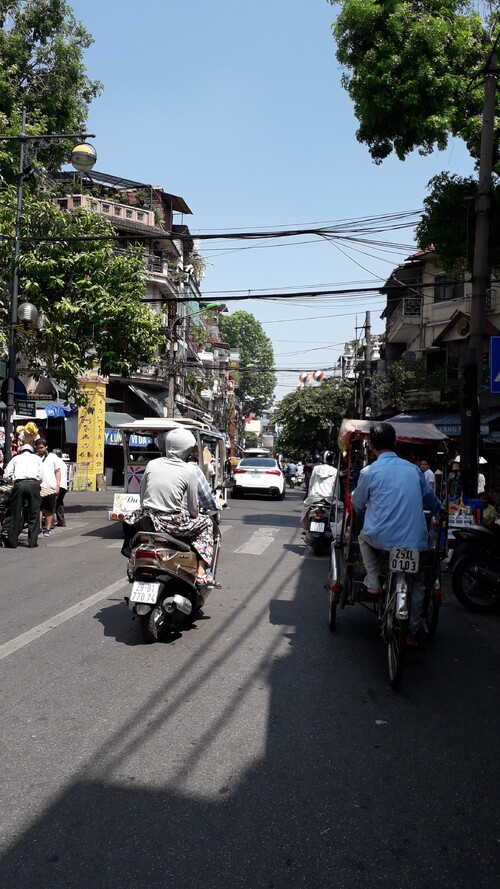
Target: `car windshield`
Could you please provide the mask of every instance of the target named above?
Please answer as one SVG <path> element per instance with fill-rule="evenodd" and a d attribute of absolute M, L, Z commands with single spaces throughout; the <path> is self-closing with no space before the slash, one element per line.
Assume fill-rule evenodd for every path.
<path fill-rule="evenodd" d="M 253 467 L 270 468 L 276 468 L 276 462 L 274 459 L 259 457 L 253 458 L 244 458 L 240 461 L 239 468 Z"/>

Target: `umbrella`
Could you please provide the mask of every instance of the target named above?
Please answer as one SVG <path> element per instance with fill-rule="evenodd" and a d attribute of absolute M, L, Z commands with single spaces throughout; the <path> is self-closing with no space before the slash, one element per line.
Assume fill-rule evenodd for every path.
<path fill-rule="evenodd" d="M 487 460 L 482 456 L 480 456 L 479 459 L 479 464 L 486 464 Z M 451 462 L 456 463 L 460 463 L 460 455 L 459 455 L 454 458 Z"/>

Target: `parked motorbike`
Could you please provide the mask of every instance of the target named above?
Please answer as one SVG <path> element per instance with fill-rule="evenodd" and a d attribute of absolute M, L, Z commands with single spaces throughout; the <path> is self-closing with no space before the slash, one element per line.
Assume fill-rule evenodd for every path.
<path fill-rule="evenodd" d="M 291 489 L 295 488 L 297 481 L 296 483 L 297 476 L 294 474 L 286 474 L 285 478 L 286 482 Z"/>
<path fill-rule="evenodd" d="M 205 603 L 213 586 L 196 584 L 197 556 L 189 543 L 165 533 L 150 531 L 139 531 L 132 540 L 132 550 L 128 565 L 127 574 L 132 587 L 130 594 L 124 598 L 130 610 L 140 619 L 143 640 L 148 643 L 156 642 L 170 633 L 185 629 L 193 622 Z M 218 512 L 211 515 L 214 528 L 214 557 L 212 566 L 212 574 L 215 578 L 221 537 Z"/>
<path fill-rule="evenodd" d="M 453 590 L 457 598 L 465 608 L 472 612 L 481 613 L 489 613 L 500 610 L 500 526 L 494 525 L 489 527 L 479 526 L 466 526 L 460 529 L 454 529 L 453 536 L 456 542 L 450 563 Z"/>

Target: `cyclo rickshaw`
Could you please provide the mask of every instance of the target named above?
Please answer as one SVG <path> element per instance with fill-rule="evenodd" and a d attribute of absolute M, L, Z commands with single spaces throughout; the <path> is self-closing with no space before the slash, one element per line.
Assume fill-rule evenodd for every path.
<path fill-rule="evenodd" d="M 337 502 L 334 506 L 333 534 L 327 587 L 329 596 L 328 613 L 330 630 L 335 631 L 337 608 L 358 603 L 375 614 L 379 622 L 383 639 L 388 647 L 388 666 L 391 685 L 397 689 L 403 675 L 411 600 L 412 582 L 422 565 L 425 593 L 422 614 L 427 637 L 432 638 L 436 632 L 441 602 L 441 582 L 440 563 L 446 552 L 446 534 L 442 527 L 443 521 L 442 513 L 437 521 L 429 514 L 425 513 L 429 535 L 429 549 L 422 552 L 395 546 L 381 563 L 383 577 L 382 594 L 375 598 L 367 593 L 364 584 L 365 572 L 360 552 L 358 537 L 362 528 L 363 516 L 356 516 L 351 500 L 352 492 L 356 486 L 360 472 L 370 461 L 369 431 L 372 421 L 345 419 L 341 425 L 339 436 L 340 454 L 337 481 Z M 432 424 L 389 421 L 396 431 L 398 456 L 413 462 L 418 458 L 426 459 L 435 466 L 446 468 L 447 438 Z M 445 480 L 435 493 L 445 496 L 446 488 Z"/>

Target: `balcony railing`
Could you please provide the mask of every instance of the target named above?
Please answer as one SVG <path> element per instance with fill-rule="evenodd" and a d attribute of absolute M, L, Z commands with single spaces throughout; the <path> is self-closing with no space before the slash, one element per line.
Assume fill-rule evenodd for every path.
<path fill-rule="evenodd" d="M 388 329 L 390 330 L 403 325 L 409 321 L 411 323 L 420 318 L 422 311 L 422 299 L 418 296 L 412 296 L 410 297 L 405 297 L 398 305 L 388 321 Z"/>
<path fill-rule="evenodd" d="M 81 195 L 68 195 L 62 198 L 58 198 L 56 202 L 61 210 L 70 210 L 82 208 L 90 209 L 109 219 L 119 222 L 120 219 L 134 222 L 152 227 L 156 227 L 155 215 L 153 210 L 149 210 L 112 201 L 96 198 L 92 196 L 83 194 Z"/>

